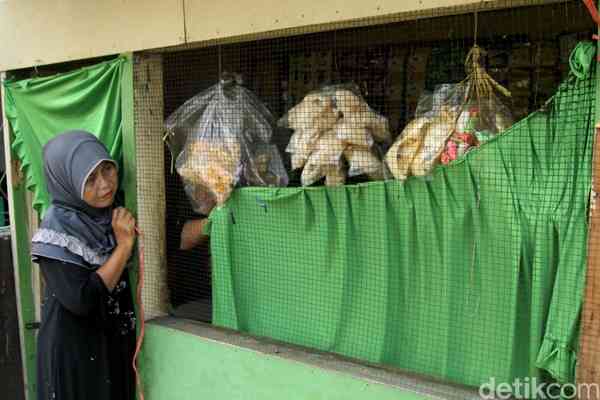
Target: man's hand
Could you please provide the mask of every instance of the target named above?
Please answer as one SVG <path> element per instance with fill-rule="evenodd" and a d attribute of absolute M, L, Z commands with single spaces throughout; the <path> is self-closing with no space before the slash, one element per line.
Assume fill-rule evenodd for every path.
<path fill-rule="evenodd" d="M 186 221 L 182 229 L 181 235 L 180 246 L 180 250 L 188 250 L 192 249 L 208 239 L 208 236 L 203 234 L 202 232 L 205 225 L 208 221 L 208 218 L 200 219 Z"/>

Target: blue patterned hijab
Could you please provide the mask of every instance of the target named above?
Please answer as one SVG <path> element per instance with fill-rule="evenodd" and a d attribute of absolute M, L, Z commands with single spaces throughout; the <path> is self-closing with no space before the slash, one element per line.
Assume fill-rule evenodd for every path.
<path fill-rule="evenodd" d="M 33 237 L 31 251 L 33 261 L 45 258 L 71 263 L 87 268 L 96 269 L 107 261 L 116 245 L 112 227 L 112 207 L 101 209 L 91 207 L 84 201 L 83 196 L 86 180 L 98 165 L 104 161 L 108 161 L 114 163 L 104 145 L 91 133 L 83 131 L 68 131 L 50 140 L 43 148 L 44 168 L 47 188 L 53 203 L 46 212 L 38 230 Z"/>

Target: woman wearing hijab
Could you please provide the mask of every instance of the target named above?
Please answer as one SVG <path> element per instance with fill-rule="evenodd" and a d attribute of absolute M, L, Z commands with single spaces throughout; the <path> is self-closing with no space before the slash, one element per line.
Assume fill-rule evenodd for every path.
<path fill-rule="evenodd" d="M 135 346 L 135 316 L 126 266 L 135 242 L 135 220 L 125 208 L 112 208 L 118 184 L 117 164 L 112 160 L 103 144 L 92 134 L 82 131 L 72 131 L 57 136 L 46 144 L 43 152 L 46 182 L 52 203 L 32 240 L 32 257 L 39 265 L 46 284 L 38 342 L 38 400 L 117 400 L 134 399 L 134 378 L 131 364 Z"/>

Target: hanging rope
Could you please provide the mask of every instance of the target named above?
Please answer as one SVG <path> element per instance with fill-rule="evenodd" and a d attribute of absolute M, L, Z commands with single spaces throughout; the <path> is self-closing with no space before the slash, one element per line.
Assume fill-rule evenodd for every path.
<path fill-rule="evenodd" d="M 478 9 L 474 13 L 474 44 L 465 59 L 465 71 L 467 76 L 460 84 L 468 84 L 467 98 L 476 97 L 478 104 L 480 99 L 489 97 L 496 90 L 507 97 L 511 97 L 511 93 L 491 77 L 483 67 L 484 59 L 486 52 L 478 46 L 477 42 L 478 36 Z"/>
<path fill-rule="evenodd" d="M 222 79 L 222 72 L 223 74 L 222 67 L 222 47 L 220 44 L 218 47 L 218 78 L 219 80 Z"/>
<path fill-rule="evenodd" d="M 463 82 L 471 82 L 473 86 L 469 87 L 470 94 L 475 94 L 478 99 L 486 97 L 492 94 L 496 90 L 507 97 L 511 97 L 511 93 L 490 76 L 482 65 L 483 58 L 485 55 L 485 51 L 475 44 L 467 55 L 465 62 L 465 69 L 467 76 Z"/>
<path fill-rule="evenodd" d="M 340 72 L 338 67 L 337 56 L 338 56 L 337 51 L 337 31 L 333 30 L 333 61 L 334 75 L 334 79 L 336 82 L 339 76 L 340 76 Z"/>
<path fill-rule="evenodd" d="M 474 46 L 477 46 L 478 30 L 478 11 L 475 11 L 474 16 Z"/>
<path fill-rule="evenodd" d="M 145 264 L 144 251 L 144 243 L 142 231 L 136 227 L 136 231 L 138 236 L 139 265 L 138 266 L 138 282 L 136 292 L 136 301 L 138 308 L 138 319 L 140 327 L 139 334 L 136 342 L 136 346 L 132 364 L 135 374 L 139 400 L 144 400 L 143 387 L 141 377 L 138 368 L 138 357 L 143 343 L 145 331 L 145 322 L 144 309 L 142 301 L 142 291 L 144 284 L 144 268 Z"/>

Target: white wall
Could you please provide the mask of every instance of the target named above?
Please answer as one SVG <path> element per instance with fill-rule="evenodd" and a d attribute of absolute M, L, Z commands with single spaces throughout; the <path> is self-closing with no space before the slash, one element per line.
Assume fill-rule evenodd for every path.
<path fill-rule="evenodd" d="M 415 12 L 451 7 L 483 4 L 504 7 L 529 3 L 524 0 L 481 1 L 477 0 L 383 0 L 376 1 L 354 0 L 233 0 L 208 1 L 204 0 L 20 0 L 0 0 L 0 45 L 3 51 L 0 60 L 0 71 L 42 65 L 132 51 L 179 45 L 188 42 L 206 41 L 272 31 L 402 13 L 408 18 Z M 453 12 L 447 9 L 443 13 Z"/>

